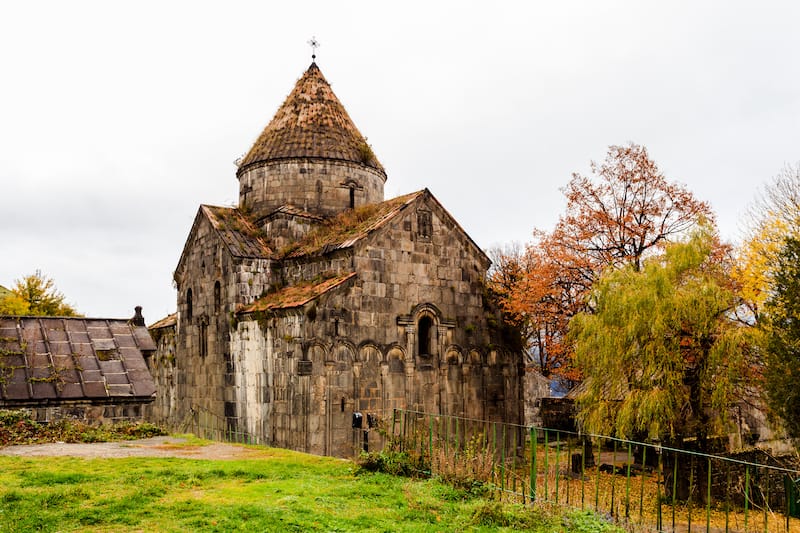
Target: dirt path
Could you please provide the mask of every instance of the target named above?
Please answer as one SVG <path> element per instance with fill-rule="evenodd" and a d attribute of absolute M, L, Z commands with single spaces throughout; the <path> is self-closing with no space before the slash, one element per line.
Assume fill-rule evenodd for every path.
<path fill-rule="evenodd" d="M 0 455 L 33 457 L 52 456 L 69 456 L 91 458 L 152 457 L 172 457 L 202 459 L 220 459 L 224 460 L 256 458 L 264 455 L 261 450 L 233 444 L 217 443 L 202 445 L 187 444 L 186 438 L 163 436 L 140 440 L 99 443 L 56 443 L 23 445 L 0 447 Z"/>

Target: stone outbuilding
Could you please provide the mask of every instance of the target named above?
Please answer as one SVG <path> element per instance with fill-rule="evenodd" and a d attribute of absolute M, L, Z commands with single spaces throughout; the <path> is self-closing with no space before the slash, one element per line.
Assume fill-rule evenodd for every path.
<path fill-rule="evenodd" d="M 29 410 L 36 420 L 50 421 L 68 418 L 93 423 L 142 420 L 145 405 L 155 399 L 155 387 L 146 361 L 155 352 L 156 348 L 138 309 L 133 320 L 62 317 L 0 317 L 0 408 Z"/>
<path fill-rule="evenodd" d="M 177 291 L 177 313 L 150 327 L 159 348 L 151 366 L 160 391 L 150 413 L 154 421 L 177 424 L 199 413 L 233 431 L 246 432 L 260 442 L 319 454 L 350 456 L 363 434 L 352 429 L 353 413 L 380 418 L 399 408 L 522 424 L 520 373 L 522 356 L 503 349 L 497 329 L 502 319 L 487 297 L 484 282 L 491 261 L 427 188 L 385 201 L 383 192 L 387 174 L 364 137 L 358 130 L 314 62 L 238 165 L 239 203 L 237 207 L 200 206 L 174 274 Z"/>

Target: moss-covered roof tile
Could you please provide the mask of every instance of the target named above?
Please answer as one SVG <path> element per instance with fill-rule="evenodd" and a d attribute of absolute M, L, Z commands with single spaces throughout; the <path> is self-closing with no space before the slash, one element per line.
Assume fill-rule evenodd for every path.
<path fill-rule="evenodd" d="M 344 274 L 321 280 L 303 282 L 287 287 L 275 292 L 268 294 L 240 311 L 240 313 L 248 313 L 300 307 L 323 294 L 341 285 L 350 279 L 356 276 L 356 272 Z"/>
<path fill-rule="evenodd" d="M 383 168 L 371 149 L 364 136 L 360 133 L 316 64 L 312 63 L 296 84 L 292 91 L 240 163 L 240 169 L 259 162 L 293 158 L 306 158 L 313 157 L 346 161 L 367 166 L 384 173 Z"/>
<path fill-rule="evenodd" d="M 295 258 L 347 248 L 387 223 L 422 194 L 424 190 L 394 198 L 380 203 L 368 205 L 346 211 L 328 220 L 324 224 L 313 230 L 301 240 L 280 251 L 278 255 L 282 258 Z"/>
<path fill-rule="evenodd" d="M 262 257 L 267 258 L 271 256 L 272 252 L 266 240 L 252 222 L 237 208 L 233 208 L 205 205 L 201 207 L 211 223 L 233 256 L 238 257 Z"/>

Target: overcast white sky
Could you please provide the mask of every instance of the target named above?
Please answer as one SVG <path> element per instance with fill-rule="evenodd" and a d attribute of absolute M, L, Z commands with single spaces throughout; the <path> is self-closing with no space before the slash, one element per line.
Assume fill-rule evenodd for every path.
<path fill-rule="evenodd" d="M 574 171 L 587 173 L 590 160 L 602 160 L 609 144 L 644 143 L 669 179 L 683 183 L 717 212 L 723 238 L 739 240 L 738 222 L 757 190 L 786 164 L 800 159 L 800 2 L 669 1 L 373 2 L 93 2 L 75 1 L 3 2 L 0 10 L 0 285 L 11 287 L 16 279 L 40 269 L 54 280 L 69 302 L 88 316 L 129 317 L 138 303 L 149 324 L 176 309 L 172 275 L 199 204 L 233 205 L 239 198 L 233 161 L 248 149 L 311 61 L 307 41 L 313 34 L 322 43 L 316 62 L 387 170 L 386 198 L 428 187 L 481 247 L 528 241 L 533 228 L 551 229 L 565 205 L 560 191 Z"/>

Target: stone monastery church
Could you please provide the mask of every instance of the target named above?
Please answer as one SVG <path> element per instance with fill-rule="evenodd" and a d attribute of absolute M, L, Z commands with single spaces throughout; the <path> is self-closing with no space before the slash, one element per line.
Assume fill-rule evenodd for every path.
<path fill-rule="evenodd" d="M 491 261 L 427 189 L 384 200 L 386 172 L 315 63 L 311 64 L 238 166 L 239 207 L 200 206 L 174 273 L 177 290 L 177 313 L 149 327 L 159 347 L 150 364 L 158 391 L 147 417 L 175 426 L 193 417 L 253 436 L 262 443 L 318 454 L 351 456 L 360 445 L 362 431 L 352 429 L 354 412 L 372 420 L 390 419 L 394 408 L 522 423 L 521 357 L 502 348 L 497 327 L 501 318 L 486 298 L 484 279 Z"/>

